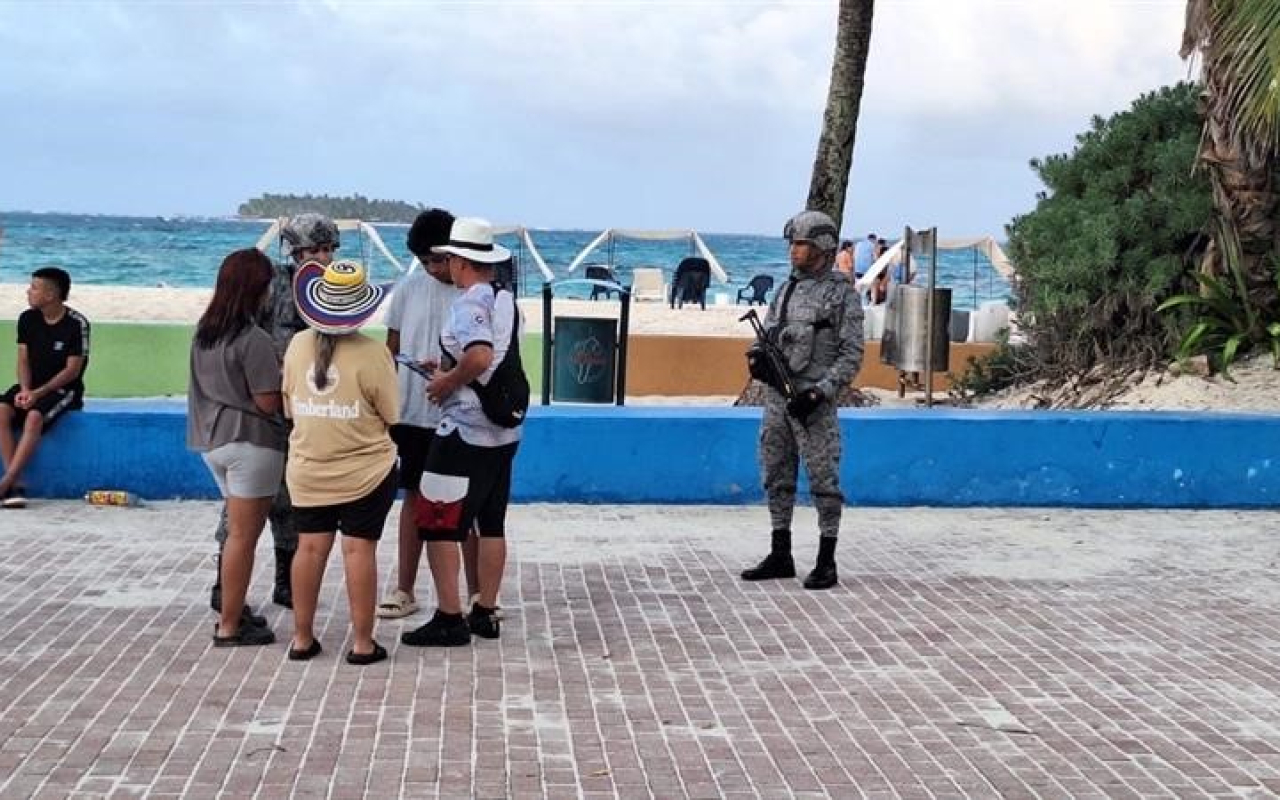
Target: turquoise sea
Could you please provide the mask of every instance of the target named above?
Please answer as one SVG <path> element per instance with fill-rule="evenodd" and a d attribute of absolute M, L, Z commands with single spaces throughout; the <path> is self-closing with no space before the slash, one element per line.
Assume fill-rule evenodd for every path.
<path fill-rule="evenodd" d="M 257 220 L 107 216 L 50 213 L 0 212 L 0 283 L 25 283 L 32 270 L 52 263 L 70 270 L 75 283 L 118 286 L 210 288 L 221 258 L 233 250 L 254 245 L 270 223 Z M 730 296 L 757 274 L 770 274 L 780 283 L 788 273 L 786 246 L 780 236 L 700 233 L 731 279 L 728 289 L 713 283 L 712 292 L 729 291 Z M 984 300 L 1008 298 L 1010 286 L 977 251 L 956 251 L 939 254 L 939 285 L 953 288 L 952 308 L 972 308 Z M 660 266 L 669 277 L 682 257 L 693 254 L 685 242 L 617 241 L 612 248 L 598 248 L 586 262 L 611 264 L 621 283 L 629 283 L 630 269 L 639 266 Z M 557 280 L 581 276 L 581 266 L 570 276 L 565 270 L 578 253 L 601 232 L 589 230 L 533 230 L 530 237 Z M 394 265 L 374 253 L 370 238 L 344 232 L 341 255 L 361 258 L 371 265 L 375 280 L 393 280 L 397 273 Z M 543 279 L 514 235 L 502 239 L 516 253 L 522 274 L 521 294 L 538 293 Z M 389 249 L 407 266 L 411 258 L 404 246 L 406 225 L 378 224 L 374 226 Z M 579 286 L 557 288 L 557 296 L 581 296 L 584 290 Z"/>

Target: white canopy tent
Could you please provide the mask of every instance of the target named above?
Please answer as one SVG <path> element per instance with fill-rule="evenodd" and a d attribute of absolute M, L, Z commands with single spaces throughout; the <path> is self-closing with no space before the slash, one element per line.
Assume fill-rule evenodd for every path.
<path fill-rule="evenodd" d="M 1014 266 L 992 236 L 973 238 L 957 238 L 939 239 L 937 245 L 938 250 L 961 250 L 974 249 L 986 256 L 998 273 L 1007 280 L 1011 281 L 1015 273 Z M 904 242 L 900 240 L 882 254 L 855 284 L 860 291 L 868 289 L 885 270 L 903 262 Z"/>
<path fill-rule="evenodd" d="M 646 241 L 672 241 L 684 239 L 689 241 L 700 255 L 707 260 L 713 276 L 722 283 L 728 283 L 727 274 L 696 231 L 690 230 L 652 230 L 606 229 L 581 251 L 567 268 L 567 272 L 571 273 L 586 260 L 590 253 L 603 244 L 610 243 L 615 239 L 630 239 Z"/>
<path fill-rule="evenodd" d="M 340 232 L 357 232 L 367 239 L 373 248 L 393 264 L 399 273 L 410 271 L 420 263 L 414 256 L 408 264 L 402 263 L 389 249 L 373 225 L 357 219 L 339 219 L 334 221 Z M 494 225 L 494 235 L 514 234 L 528 251 L 535 265 L 545 280 L 550 281 L 555 277 L 536 247 L 527 228 L 519 225 Z M 281 229 L 289 218 L 282 217 L 275 220 L 260 238 L 256 246 L 261 251 L 270 255 L 270 248 L 279 241 Z"/>

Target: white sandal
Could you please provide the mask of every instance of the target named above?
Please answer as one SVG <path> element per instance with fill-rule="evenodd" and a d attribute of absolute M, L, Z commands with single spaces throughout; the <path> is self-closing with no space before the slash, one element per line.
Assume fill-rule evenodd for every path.
<path fill-rule="evenodd" d="M 378 618 L 389 619 L 401 618 L 414 614 L 420 609 L 414 598 L 406 592 L 397 588 L 386 596 L 379 604 L 376 614 Z"/>

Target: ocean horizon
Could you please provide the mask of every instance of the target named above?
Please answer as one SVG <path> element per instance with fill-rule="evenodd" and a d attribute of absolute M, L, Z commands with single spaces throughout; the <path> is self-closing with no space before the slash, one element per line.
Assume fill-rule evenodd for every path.
<path fill-rule="evenodd" d="M 25 283 L 33 269 L 54 264 L 69 270 L 76 284 L 127 287 L 211 288 L 220 262 L 232 250 L 254 246 L 273 220 L 234 217 L 138 216 L 0 211 L 0 283 Z M 757 274 L 771 275 L 779 285 L 789 274 L 786 245 L 780 236 L 698 232 L 728 274 L 728 284 L 713 281 L 709 294 L 728 293 L 730 299 Z M 975 250 L 939 253 L 938 286 L 951 288 L 953 309 L 973 308 L 988 300 L 1008 300 L 1011 287 L 982 254 Z M 585 263 L 610 265 L 621 283 L 629 283 L 631 270 L 637 267 L 662 267 L 668 283 L 681 258 L 695 254 L 687 241 L 617 240 L 594 251 Z M 340 255 L 364 260 L 375 280 L 394 280 L 413 258 L 404 245 L 408 223 L 371 223 L 388 249 L 399 261 L 399 269 L 377 251 L 371 236 L 344 232 Z M 529 229 L 530 238 L 555 277 L 553 282 L 582 277 L 582 268 L 568 274 L 569 263 L 602 231 L 589 229 Z M 522 242 L 512 234 L 498 237 L 516 255 L 522 296 L 538 293 L 544 280 Z M 581 286 L 566 286 L 556 291 L 557 296 L 578 297 L 588 291 Z"/>

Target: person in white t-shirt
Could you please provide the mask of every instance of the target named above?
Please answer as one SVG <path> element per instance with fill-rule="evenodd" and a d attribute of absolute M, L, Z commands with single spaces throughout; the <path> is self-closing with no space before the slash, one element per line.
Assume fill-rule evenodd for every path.
<path fill-rule="evenodd" d="M 447 244 L 454 216 L 446 210 L 430 209 L 418 215 L 408 233 L 406 244 L 421 266 L 413 269 L 399 281 L 388 304 L 385 320 L 387 327 L 386 345 L 393 356 L 403 356 L 423 368 L 440 362 L 440 335 L 452 302 L 461 293 L 453 285 L 448 266 L 448 255 L 432 253 L 431 248 Z M 390 619 L 411 615 L 420 608 L 414 591 L 424 543 L 419 538 L 414 511 L 425 460 L 441 414 L 440 407 L 428 401 L 427 381 L 420 371 L 405 365 L 397 365 L 401 411 L 400 422 L 391 428 L 391 435 L 396 444 L 399 458 L 401 487 L 404 492 L 398 527 L 398 565 L 396 585 L 379 603 L 377 616 Z"/>

